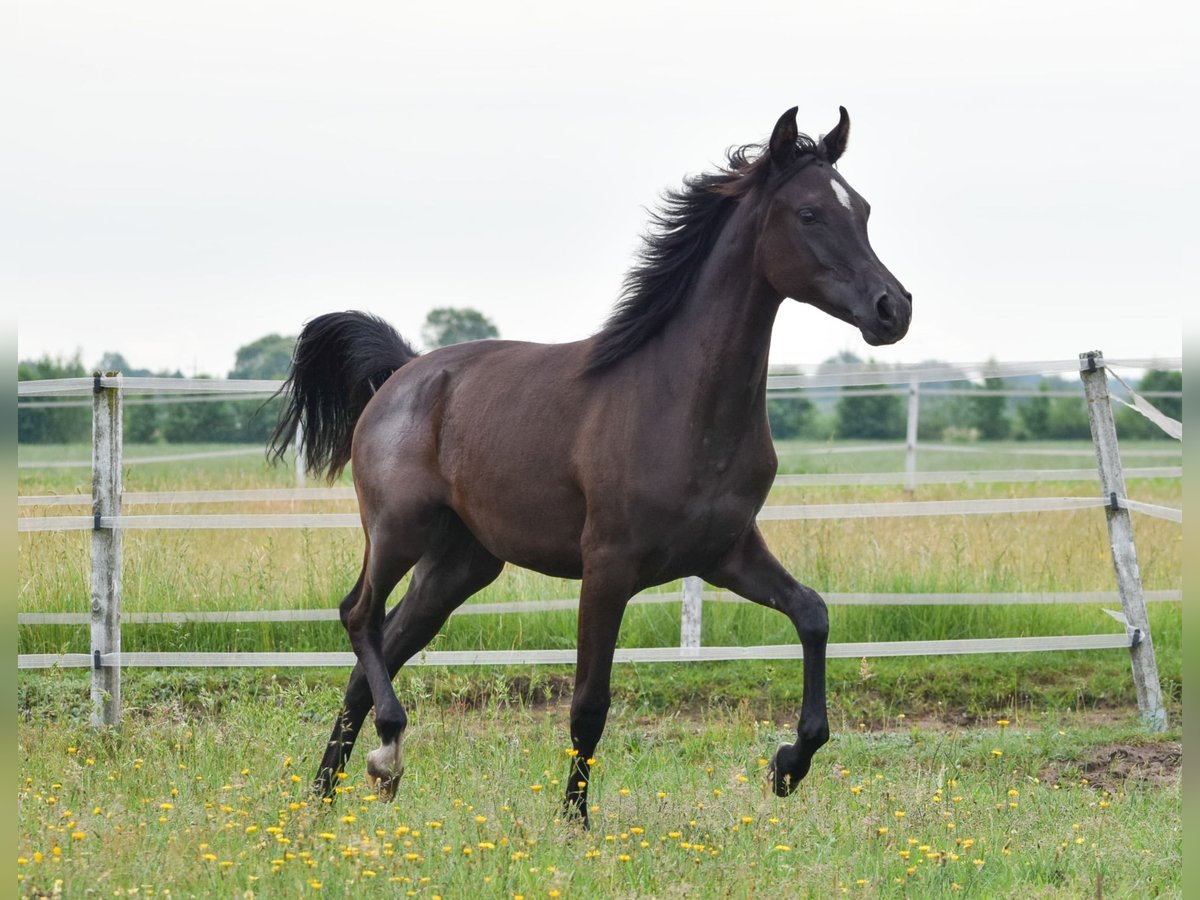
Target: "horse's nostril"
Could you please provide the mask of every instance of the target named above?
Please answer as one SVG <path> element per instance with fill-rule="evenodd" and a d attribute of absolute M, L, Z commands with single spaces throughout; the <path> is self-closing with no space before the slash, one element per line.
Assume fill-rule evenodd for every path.
<path fill-rule="evenodd" d="M 892 321 L 894 317 L 894 313 L 892 304 L 888 294 L 884 293 L 877 298 L 875 305 L 876 311 L 879 318 L 882 322 L 888 322 Z"/>

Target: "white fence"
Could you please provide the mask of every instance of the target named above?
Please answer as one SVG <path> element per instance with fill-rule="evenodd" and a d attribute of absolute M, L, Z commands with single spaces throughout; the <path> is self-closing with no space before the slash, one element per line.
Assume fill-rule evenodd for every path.
<path fill-rule="evenodd" d="M 1141 711 L 1151 729 L 1166 727 L 1144 602 L 1182 599 L 1179 591 L 1142 592 L 1129 520 L 1129 510 L 1181 523 L 1182 510 L 1141 503 L 1126 497 L 1123 477 L 1183 477 L 1180 465 L 1120 469 L 1103 357 L 1084 353 L 1078 363 L 1053 362 L 906 367 L 888 372 L 847 366 L 836 372 L 790 370 L 770 377 L 772 395 L 812 387 L 906 383 L 907 388 L 879 390 L 909 395 L 909 422 L 904 473 L 779 476 L 777 486 L 902 484 L 911 492 L 917 484 L 1061 480 L 1100 477 L 1102 491 L 1094 496 L 952 501 L 918 501 L 763 507 L 759 520 L 782 520 L 985 514 L 1105 508 L 1119 587 L 1116 592 L 987 594 L 825 594 L 827 602 L 863 605 L 1069 603 L 1121 600 L 1122 613 L 1109 613 L 1126 627 L 1119 633 L 1010 638 L 829 644 L 829 658 L 1130 648 Z M 122 653 L 120 622 L 252 622 L 336 620 L 337 610 L 148 613 L 124 615 L 120 613 L 121 533 L 131 529 L 290 528 L 359 528 L 357 513 L 126 515 L 123 506 L 193 503 L 349 500 L 354 492 L 347 488 L 123 493 L 121 486 L 122 467 L 140 460 L 122 457 L 121 410 L 125 394 L 150 392 L 266 395 L 279 383 L 121 377 L 97 374 L 92 378 L 18 383 L 19 397 L 93 395 L 93 461 L 33 464 L 40 466 L 90 464 L 93 472 L 92 496 L 19 497 L 19 508 L 91 505 L 91 515 L 18 516 L 18 532 L 85 530 L 92 531 L 91 613 L 22 613 L 19 625 L 91 624 L 92 650 L 86 654 L 19 654 L 18 668 L 92 667 L 95 724 L 117 724 L 120 714 L 120 668 L 142 666 L 347 666 L 356 662 L 353 653 Z M 916 472 L 916 407 L 920 384 L 995 375 L 1037 374 L 1068 369 L 1081 371 L 1100 470 L 1080 469 Z M 703 591 L 699 579 L 688 578 L 681 593 L 640 595 L 632 603 L 681 602 L 680 647 L 618 649 L 616 662 L 800 658 L 800 645 L 701 647 L 702 601 L 735 602 L 733 594 Z M 409 665 L 472 665 L 573 663 L 574 650 L 479 651 L 423 651 Z M 491 614 L 574 608 L 578 599 L 463 605 L 456 614 Z M 1180 360 L 1121 360 L 1108 363 L 1133 368 L 1180 368 Z M 1036 448 L 1021 452 L 1030 456 L 1080 453 Z M 144 462 L 197 458 L 200 454 L 140 458 Z M 977 448 L 935 444 L 936 449 L 969 453 Z M 1141 451 L 1142 456 L 1178 456 L 1178 451 Z M 881 449 L 874 446 L 836 448 L 838 453 Z"/>

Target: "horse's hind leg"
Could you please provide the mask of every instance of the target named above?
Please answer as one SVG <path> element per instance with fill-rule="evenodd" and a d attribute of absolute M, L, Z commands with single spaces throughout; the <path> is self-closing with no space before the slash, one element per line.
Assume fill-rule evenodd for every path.
<path fill-rule="evenodd" d="M 710 583 L 727 588 L 752 601 L 783 612 L 790 618 L 797 630 L 803 649 L 803 692 L 796 744 L 779 746 L 769 770 L 769 776 L 774 794 L 785 797 L 796 789 L 809 770 L 813 755 L 829 738 L 825 683 L 825 658 L 829 626 L 826 604 L 817 592 L 797 582 L 770 552 L 757 528 L 752 528 L 717 566 L 701 575 Z"/>
<path fill-rule="evenodd" d="M 383 628 L 383 656 L 390 681 L 403 664 L 431 641 L 454 609 L 469 597 L 495 579 L 504 564 L 485 550 L 455 515 L 447 512 L 433 535 L 428 549 L 416 567 L 410 587 L 405 596 L 387 615 Z M 319 768 L 314 788 L 325 796 L 331 794 L 338 774 L 343 769 L 373 702 L 366 671 L 361 661 L 352 672 L 343 704 Z M 400 743 L 407 720 L 401 707 L 403 722 L 394 742 L 393 771 L 379 773 L 379 795 L 390 798 L 402 770 Z M 347 600 L 355 596 L 353 590 Z"/>

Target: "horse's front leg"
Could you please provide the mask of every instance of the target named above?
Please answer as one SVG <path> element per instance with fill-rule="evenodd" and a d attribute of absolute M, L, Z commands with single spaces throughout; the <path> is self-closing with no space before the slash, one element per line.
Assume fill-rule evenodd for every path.
<path fill-rule="evenodd" d="M 610 683 L 613 658 L 623 612 L 633 591 L 625 578 L 618 574 L 628 565 L 619 559 L 613 559 L 586 565 L 581 590 L 577 637 L 577 664 L 570 716 L 572 751 L 565 796 L 567 814 L 578 814 L 585 828 L 589 827 L 588 796 L 591 762 L 604 728 L 611 701 Z"/>
<path fill-rule="evenodd" d="M 796 627 L 803 649 L 803 695 L 795 745 L 780 745 L 771 763 L 768 773 L 772 788 L 778 797 L 791 794 L 808 772 L 814 753 L 829 740 L 825 679 L 825 657 L 829 626 L 826 605 L 815 591 L 797 582 L 769 551 L 757 527 L 752 527 L 711 571 L 701 574 L 711 584 L 729 589 L 749 600 L 785 613 Z"/>

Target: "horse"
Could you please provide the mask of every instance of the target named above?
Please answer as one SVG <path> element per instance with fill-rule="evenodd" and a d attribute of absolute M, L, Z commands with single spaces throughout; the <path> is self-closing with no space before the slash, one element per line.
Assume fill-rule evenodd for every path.
<path fill-rule="evenodd" d="M 755 520 L 778 470 L 766 409 L 769 343 L 782 300 L 793 298 L 855 326 L 868 345 L 889 345 L 907 334 L 912 296 L 876 257 L 867 237 L 868 204 L 834 168 L 847 146 L 850 119 L 844 107 L 833 130 L 816 140 L 798 131 L 795 107 L 780 116 L 767 142 L 731 149 L 723 168 L 686 178 L 681 189 L 666 191 L 615 308 L 602 328 L 587 339 L 557 345 L 483 339 L 418 354 L 385 320 L 355 310 L 321 315 L 304 325 L 282 393 L 286 402 L 268 448 L 278 462 L 300 429 L 307 468 L 332 480 L 351 462 L 365 540 L 361 574 L 338 608 L 357 661 L 312 787 L 329 797 L 371 708 L 380 747 L 368 753 L 365 774 L 380 799 L 392 800 L 404 768 L 402 742 L 409 721 L 391 683 L 402 665 L 431 641 L 458 606 L 498 577 L 506 562 L 552 576 L 581 580 L 574 687 L 569 716 L 572 751 L 563 804 L 587 826 L 589 770 L 611 706 L 610 677 L 620 623 L 630 597 L 647 588 L 692 575 L 790 617 L 803 648 L 803 690 L 795 743 L 779 745 L 767 770 L 768 785 L 780 797 L 794 792 L 829 733 L 825 692 L 826 605 L 817 592 L 794 579 L 768 549 Z M 385 616 L 388 594 L 411 571 L 408 590 Z"/>

